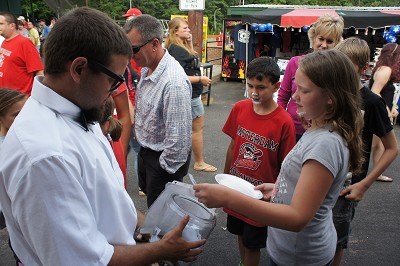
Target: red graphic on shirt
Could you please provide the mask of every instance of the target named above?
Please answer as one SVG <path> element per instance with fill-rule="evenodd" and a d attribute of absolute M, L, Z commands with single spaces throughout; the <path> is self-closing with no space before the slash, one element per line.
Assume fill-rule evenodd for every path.
<path fill-rule="evenodd" d="M 243 143 L 240 148 L 238 157 L 236 160 L 234 164 L 235 166 L 240 167 L 247 168 L 251 170 L 257 170 L 261 162 L 260 157 L 262 157 L 263 153 L 260 149 L 256 148 L 256 146 L 250 143 Z"/>

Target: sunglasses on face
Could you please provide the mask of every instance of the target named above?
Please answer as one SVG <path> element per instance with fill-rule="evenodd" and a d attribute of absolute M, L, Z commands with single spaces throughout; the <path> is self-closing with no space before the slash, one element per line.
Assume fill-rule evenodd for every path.
<path fill-rule="evenodd" d="M 149 40 L 143 44 L 138 46 L 132 46 L 132 50 L 133 54 L 137 54 L 143 46 L 147 45 L 149 43 L 155 39 L 151 39 Z"/>
<path fill-rule="evenodd" d="M 106 67 L 102 64 L 92 59 L 88 59 L 88 62 L 90 66 L 91 66 L 98 71 L 99 71 L 111 78 L 115 80 L 114 81 L 109 90 L 109 92 L 112 92 L 116 90 L 121 84 L 125 82 L 125 78 L 123 76 L 119 75 L 118 75 Z"/>

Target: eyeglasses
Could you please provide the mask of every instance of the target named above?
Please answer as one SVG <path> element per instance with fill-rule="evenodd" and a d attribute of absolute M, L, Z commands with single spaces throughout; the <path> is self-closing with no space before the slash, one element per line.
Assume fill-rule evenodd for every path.
<path fill-rule="evenodd" d="M 111 78 L 115 80 L 111 86 L 111 87 L 108 92 L 112 92 L 116 90 L 121 84 L 125 82 L 125 78 L 121 75 L 118 75 L 106 67 L 102 64 L 92 59 L 88 59 L 88 63 L 95 69 L 105 74 Z"/>
<path fill-rule="evenodd" d="M 132 46 L 132 50 L 133 54 L 137 54 L 143 46 L 147 45 L 149 43 L 155 39 L 151 39 L 149 40 L 143 44 L 138 46 Z"/>

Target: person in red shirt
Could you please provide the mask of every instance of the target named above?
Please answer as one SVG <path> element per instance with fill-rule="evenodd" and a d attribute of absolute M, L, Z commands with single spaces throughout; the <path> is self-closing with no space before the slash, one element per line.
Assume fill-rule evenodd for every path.
<path fill-rule="evenodd" d="M 20 91 L 27 95 L 30 95 L 33 83 L 33 80 L 36 75 L 43 75 L 43 64 L 39 56 L 37 49 L 29 39 L 24 37 L 18 33 L 18 20 L 13 14 L 6 12 L 0 12 L 0 35 L 4 37 L 5 39 L 1 45 L 0 50 L 0 87 L 6 87 Z"/>

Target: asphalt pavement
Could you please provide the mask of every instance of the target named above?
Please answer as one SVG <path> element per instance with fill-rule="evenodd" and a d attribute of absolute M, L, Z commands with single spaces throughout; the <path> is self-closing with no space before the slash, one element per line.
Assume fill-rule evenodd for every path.
<path fill-rule="evenodd" d="M 399 156 L 385 173 L 395 179 L 392 183 L 375 182 L 366 195 L 364 200 L 360 202 L 356 210 L 349 249 L 345 253 L 343 265 L 400 265 L 400 224 L 399 220 L 400 210 L 400 158 Z M 225 160 L 225 155 L 230 139 L 222 133 L 221 129 L 234 103 L 243 98 L 244 84 L 239 81 L 217 81 L 218 66 L 214 75 L 215 76 L 211 94 L 213 100 L 211 105 L 205 108 L 204 151 L 206 162 L 210 163 L 217 167 L 218 171 L 213 173 L 199 172 L 193 170 L 193 161 L 189 171 L 199 183 L 205 182 L 210 183 L 215 183 L 214 176 L 218 173 L 222 173 Z M 226 215 L 218 208 L 217 213 L 217 224 L 204 247 L 204 251 L 192 266 L 210 266 L 219 265 L 234 266 L 238 265 L 240 259 L 237 247 L 236 237 L 225 230 Z M 146 208 L 145 196 L 138 196 L 137 180 L 132 171 L 132 153 L 128 164 L 128 191 L 137 207 L 145 212 Z M 15 265 L 14 261 L 7 245 L 8 236 L 6 229 L 0 231 L 0 266 L 7 265 Z M 267 252 L 264 248 L 261 252 L 261 260 L 260 265 L 266 265 L 268 258 Z M 395 126 L 396 137 L 400 141 L 400 126 Z M 185 182 L 190 183 L 189 179 L 185 178 Z"/>

